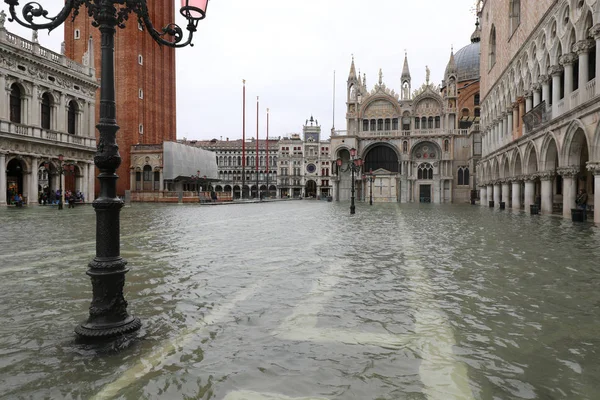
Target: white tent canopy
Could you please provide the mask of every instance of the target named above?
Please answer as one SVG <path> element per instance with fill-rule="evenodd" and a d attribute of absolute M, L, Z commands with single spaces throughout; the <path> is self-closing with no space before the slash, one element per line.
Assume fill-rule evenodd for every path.
<path fill-rule="evenodd" d="M 218 180 L 218 171 L 216 155 L 214 152 L 191 146 L 174 142 L 163 142 L 163 176 L 165 180 L 182 180 L 196 175 L 200 170 L 200 176 L 205 176 L 210 180 Z"/>

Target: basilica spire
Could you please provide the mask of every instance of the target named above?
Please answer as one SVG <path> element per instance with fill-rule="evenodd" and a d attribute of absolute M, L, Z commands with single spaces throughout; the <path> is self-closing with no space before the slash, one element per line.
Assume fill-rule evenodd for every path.
<path fill-rule="evenodd" d="M 446 76 L 452 75 L 456 74 L 457 69 L 454 55 L 453 48 L 452 46 L 451 48 L 451 52 L 450 59 L 447 65 L 446 72 Z"/>
<path fill-rule="evenodd" d="M 349 75 L 348 80 L 356 80 L 357 78 L 355 65 L 354 61 L 354 57 L 352 54 L 352 59 L 350 71 Z"/>
<path fill-rule="evenodd" d="M 401 77 L 402 82 L 406 81 L 410 81 L 411 79 L 408 62 L 407 55 L 406 51 L 405 54 L 403 69 Z"/>
<path fill-rule="evenodd" d="M 411 78 L 408 64 L 408 60 L 406 50 L 405 55 L 403 69 L 401 77 L 401 88 L 402 86 L 401 94 L 401 100 L 410 100 L 411 86 Z"/>

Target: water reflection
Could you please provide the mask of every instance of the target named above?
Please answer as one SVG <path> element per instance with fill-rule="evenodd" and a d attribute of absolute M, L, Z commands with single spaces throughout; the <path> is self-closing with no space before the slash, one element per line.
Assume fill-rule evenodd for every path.
<path fill-rule="evenodd" d="M 122 211 L 122 254 L 129 262 L 126 290 L 131 312 L 145 323 L 135 339 L 125 338 L 113 345 L 87 346 L 74 342 L 73 327 L 87 316 L 92 287 L 84 271 L 94 255 L 94 213 L 90 206 L 60 211 L 45 207 L 26 209 L 0 209 L 0 313 L 2 321 L 0 340 L 0 374 L 0 393 L 7 398 L 103 398 L 302 399 L 388 399 L 597 398 L 600 342 L 594 336 L 600 324 L 597 260 L 600 255 L 600 231 L 592 225 L 471 206 L 357 205 L 357 215 L 348 216 L 348 204 L 308 201 L 230 206 L 219 207 L 135 205 Z"/>

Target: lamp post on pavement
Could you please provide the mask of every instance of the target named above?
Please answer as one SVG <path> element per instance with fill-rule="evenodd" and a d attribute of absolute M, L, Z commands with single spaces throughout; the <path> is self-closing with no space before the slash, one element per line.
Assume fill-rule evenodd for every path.
<path fill-rule="evenodd" d="M 338 166 L 343 172 L 347 172 L 349 168 L 351 171 L 351 199 L 350 214 L 355 214 L 355 173 L 358 173 L 360 171 L 362 164 L 362 158 L 356 158 L 356 149 L 352 148 L 350 151 L 350 159 L 347 163 L 345 171 L 343 168 L 343 162 L 341 158 L 338 158 L 336 162 Z"/>
<path fill-rule="evenodd" d="M 372 191 L 373 183 L 375 179 L 375 177 L 373 174 L 372 169 L 371 169 L 369 174 L 370 192 L 369 204 L 372 206 L 373 204 L 373 196 Z"/>
<path fill-rule="evenodd" d="M 141 326 L 141 320 L 127 313 L 127 303 L 123 294 L 127 261 L 120 256 L 120 211 L 124 204 L 116 195 L 117 169 L 121 163 L 116 137 L 119 128 L 116 119 L 114 53 L 116 28 L 124 28 L 129 16 L 133 14 L 138 23 L 159 44 L 176 48 L 190 45 L 200 20 L 205 19 L 208 0 L 182 0 L 181 14 L 186 18 L 188 35 L 184 37 L 183 29 L 173 22 L 160 30 L 155 29 L 150 19 L 150 11 L 146 0 L 65 0 L 63 9 L 54 17 L 49 17 L 48 12 L 37 2 L 33 1 L 25 4 L 20 17 L 15 9 L 19 4 L 19 0 L 3 0 L 9 6 L 10 20 L 35 30 L 45 29 L 52 30 L 58 27 L 70 17 L 76 18 L 83 5 L 93 20 L 92 25 L 100 29 L 101 39 L 101 63 L 100 118 L 98 123 L 99 139 L 94 161 L 99 170 L 100 192 L 99 197 L 92 203 L 96 213 L 96 257 L 90 262 L 87 274 L 91 277 L 93 296 L 87 321 L 76 327 L 75 331 L 80 337 L 92 340 L 98 340 L 121 335 L 138 330 Z"/>

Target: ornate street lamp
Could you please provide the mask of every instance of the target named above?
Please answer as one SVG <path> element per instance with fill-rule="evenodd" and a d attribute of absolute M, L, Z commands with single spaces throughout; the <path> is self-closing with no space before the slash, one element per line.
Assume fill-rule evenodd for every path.
<path fill-rule="evenodd" d="M 116 120 L 114 54 L 116 27 L 123 28 L 132 12 L 138 21 L 158 44 L 176 48 L 190 45 L 199 21 L 205 18 L 208 0 L 183 0 L 180 12 L 187 20 L 188 38 L 184 39 L 183 29 L 174 23 L 170 24 L 159 30 L 155 29 L 150 19 L 147 0 L 65 0 L 65 5 L 55 17 L 49 17 L 48 12 L 38 2 L 28 2 L 23 7 L 21 20 L 14 7 L 19 6 L 19 0 L 3 0 L 9 5 L 10 21 L 15 21 L 24 26 L 35 30 L 46 29 L 50 31 L 58 27 L 71 16 L 75 19 L 81 6 L 85 6 L 88 14 L 93 20 L 93 26 L 98 27 L 101 34 L 101 60 L 100 119 L 96 127 L 100 134 L 94 161 L 99 170 L 100 192 L 99 197 L 92 203 L 96 213 L 96 257 L 90 262 L 87 274 L 91 277 L 93 296 L 87 321 L 76 327 L 75 332 L 81 337 L 91 339 L 101 339 L 120 335 L 138 330 L 142 326 L 139 318 L 129 315 L 127 311 L 127 303 L 123 294 L 127 261 L 120 256 L 120 211 L 124 204 L 116 195 L 117 169 L 121 163 L 116 137 L 119 127 Z M 34 23 L 34 19 L 41 19 L 42 24 Z"/>
<path fill-rule="evenodd" d="M 362 158 L 356 158 L 356 149 L 352 148 L 350 151 L 350 159 L 347 163 L 346 169 L 342 169 L 343 163 L 341 157 L 336 160 L 338 166 L 342 172 L 347 172 L 349 168 L 352 174 L 351 175 L 351 199 L 350 214 L 355 214 L 355 173 L 358 173 L 360 171 L 362 164 Z"/>

